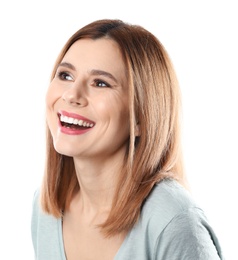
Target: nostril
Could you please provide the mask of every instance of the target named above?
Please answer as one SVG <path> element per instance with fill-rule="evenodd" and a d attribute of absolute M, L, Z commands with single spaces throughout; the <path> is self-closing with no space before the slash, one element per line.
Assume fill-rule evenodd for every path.
<path fill-rule="evenodd" d="M 74 98 L 71 97 L 71 98 L 63 96 L 62 95 L 62 100 L 69 104 L 74 105 L 72 104 L 77 105 L 79 106 L 82 105 L 82 102 L 80 102 Z"/>
<path fill-rule="evenodd" d="M 68 104 L 74 106 L 85 106 L 87 103 L 87 98 L 85 96 L 81 95 L 77 92 L 72 89 L 67 91 L 62 95 L 62 100 Z"/>

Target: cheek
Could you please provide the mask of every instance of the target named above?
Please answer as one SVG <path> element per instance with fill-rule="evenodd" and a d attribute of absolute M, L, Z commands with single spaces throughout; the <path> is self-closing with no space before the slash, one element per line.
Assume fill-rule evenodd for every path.
<path fill-rule="evenodd" d="M 51 84 L 48 89 L 46 93 L 45 99 L 46 107 L 46 120 L 48 124 L 50 130 L 52 134 L 52 136 L 57 127 L 57 120 L 58 120 L 57 116 L 55 112 L 55 105 L 56 101 L 60 98 L 59 92 L 58 94 L 56 90 L 54 87 L 55 86 Z"/>
<path fill-rule="evenodd" d="M 120 130 L 120 132 L 124 135 L 128 133 L 129 134 L 130 125 L 130 121 L 129 108 L 127 103 L 124 102 L 123 103 L 121 99 L 120 102 L 114 103 L 112 102 L 109 108 L 110 114 L 111 119 L 114 120 L 114 124 L 117 129 L 117 133 L 119 128 Z"/>
<path fill-rule="evenodd" d="M 45 99 L 47 108 L 48 108 L 52 107 L 55 102 L 56 101 L 58 96 L 57 92 L 52 84 L 51 84 L 48 89 L 46 93 Z"/>
<path fill-rule="evenodd" d="M 101 97 L 94 100 L 94 109 L 98 116 L 103 119 L 111 119 L 114 121 L 118 121 L 119 125 L 121 121 L 124 123 L 129 121 L 129 107 L 126 101 L 122 100 L 118 98 L 112 97 L 108 96 L 110 97 L 104 98 L 106 97 Z"/>
<path fill-rule="evenodd" d="M 52 109 L 51 111 L 48 107 L 46 110 L 46 121 L 52 135 L 54 136 L 55 131 L 56 133 L 57 126 L 57 122 L 56 118 L 52 112 Z"/>

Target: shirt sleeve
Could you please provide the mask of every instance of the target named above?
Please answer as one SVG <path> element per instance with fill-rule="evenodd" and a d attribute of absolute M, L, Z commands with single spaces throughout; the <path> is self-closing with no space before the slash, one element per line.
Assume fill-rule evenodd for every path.
<path fill-rule="evenodd" d="M 168 260 L 218 260 L 223 259 L 220 246 L 217 238 L 211 227 L 209 226 L 208 222 L 201 209 L 197 208 L 192 208 L 175 216 L 168 224 L 164 229 L 162 233 L 158 237 L 154 253 L 154 259 L 159 260 L 159 259 Z"/>

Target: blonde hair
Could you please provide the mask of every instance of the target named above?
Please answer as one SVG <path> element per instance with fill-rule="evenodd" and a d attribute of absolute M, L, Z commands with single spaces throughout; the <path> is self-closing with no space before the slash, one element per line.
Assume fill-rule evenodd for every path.
<path fill-rule="evenodd" d="M 128 146 L 128 152 L 125 158 L 125 165 L 120 176 L 117 188 L 114 196 L 112 208 L 107 220 L 100 226 L 105 235 L 110 236 L 130 230 L 139 218 L 142 205 L 156 183 L 165 178 L 174 178 L 183 183 L 184 179 L 180 135 L 180 90 L 171 61 L 164 47 L 154 35 L 140 26 L 125 23 L 120 20 L 110 20 L 106 19 L 93 22 L 78 30 L 66 43 L 56 61 L 52 74 L 52 79 L 55 75 L 57 67 L 72 44 L 76 41 L 84 38 L 97 39 L 105 37 L 114 40 L 118 45 L 124 58 L 128 79 L 130 107 L 130 140 Z M 51 134 L 47 126 L 47 155 L 46 168 L 41 191 L 41 203 L 44 210 L 56 217 L 60 217 L 62 210 L 68 207 L 73 196 L 80 189 L 77 179 L 72 158 L 57 153 L 54 148 Z M 135 125 L 140 127 L 140 136 L 135 135 Z"/>

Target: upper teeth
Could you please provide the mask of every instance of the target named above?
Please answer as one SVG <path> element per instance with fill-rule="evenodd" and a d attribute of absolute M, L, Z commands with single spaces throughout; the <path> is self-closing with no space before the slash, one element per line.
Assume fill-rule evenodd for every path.
<path fill-rule="evenodd" d="M 60 117 L 60 121 L 63 122 L 76 125 L 87 127 L 93 127 L 94 124 L 92 123 L 87 122 L 81 119 L 78 119 L 62 115 Z"/>

